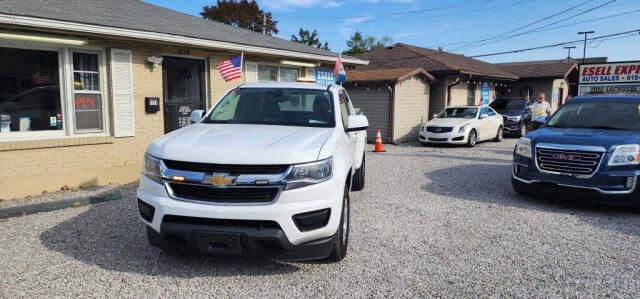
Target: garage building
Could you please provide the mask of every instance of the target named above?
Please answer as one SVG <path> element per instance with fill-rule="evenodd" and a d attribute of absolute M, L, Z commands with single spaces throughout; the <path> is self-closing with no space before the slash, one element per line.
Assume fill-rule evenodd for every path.
<path fill-rule="evenodd" d="M 347 81 L 345 85 L 354 107 L 360 108 L 369 119 L 368 142 L 374 142 L 378 127 L 381 131 L 382 142 L 394 143 L 412 140 L 416 138 L 421 124 L 428 120 L 429 105 L 430 83 L 436 79 L 422 68 L 385 68 L 370 70 L 352 70 L 347 72 Z"/>

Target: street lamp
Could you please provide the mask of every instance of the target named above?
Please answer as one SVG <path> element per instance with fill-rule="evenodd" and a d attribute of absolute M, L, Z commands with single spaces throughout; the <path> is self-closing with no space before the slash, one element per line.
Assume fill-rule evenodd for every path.
<path fill-rule="evenodd" d="M 568 50 L 567 62 L 568 60 L 568 63 L 571 57 L 570 52 L 571 54 L 571 50 L 577 48 L 574 46 L 566 46 L 568 47 L 563 47 L 563 48 Z"/>
<path fill-rule="evenodd" d="M 582 34 L 584 35 L 584 39 L 583 56 L 582 62 L 584 65 L 585 61 L 586 53 L 586 49 L 587 35 L 595 33 L 595 31 L 586 31 L 584 32 L 578 32 L 578 34 Z"/>

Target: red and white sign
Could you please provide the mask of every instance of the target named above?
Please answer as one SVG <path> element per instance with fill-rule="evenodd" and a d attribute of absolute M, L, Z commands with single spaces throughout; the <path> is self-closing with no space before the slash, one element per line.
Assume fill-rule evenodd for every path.
<path fill-rule="evenodd" d="M 635 61 L 633 62 L 605 63 L 603 64 L 585 64 L 580 66 L 579 79 L 579 84 L 623 84 L 627 83 L 640 82 L 640 61 Z"/>

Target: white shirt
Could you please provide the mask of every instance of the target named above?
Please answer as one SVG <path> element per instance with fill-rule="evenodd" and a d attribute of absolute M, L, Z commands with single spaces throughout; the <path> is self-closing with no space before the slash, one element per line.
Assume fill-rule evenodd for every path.
<path fill-rule="evenodd" d="M 549 103 L 545 101 L 541 103 L 536 102 L 531 106 L 533 110 L 533 112 L 532 117 L 534 121 L 541 122 L 545 122 L 548 114 L 551 112 L 551 108 Z"/>

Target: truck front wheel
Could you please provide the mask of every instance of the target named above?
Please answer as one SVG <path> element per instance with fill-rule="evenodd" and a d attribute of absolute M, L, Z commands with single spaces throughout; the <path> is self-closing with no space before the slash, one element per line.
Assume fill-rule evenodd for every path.
<path fill-rule="evenodd" d="M 365 162 L 366 162 L 364 153 L 363 152 L 362 162 L 360 168 L 357 169 L 354 174 L 353 179 L 351 191 L 360 191 L 364 188 L 365 184 Z"/>
<path fill-rule="evenodd" d="M 340 223 L 334 239 L 333 250 L 327 258 L 328 262 L 332 263 L 341 261 L 346 255 L 348 242 L 349 232 L 349 195 L 348 184 L 345 184 L 345 188 L 344 192 Z"/>

